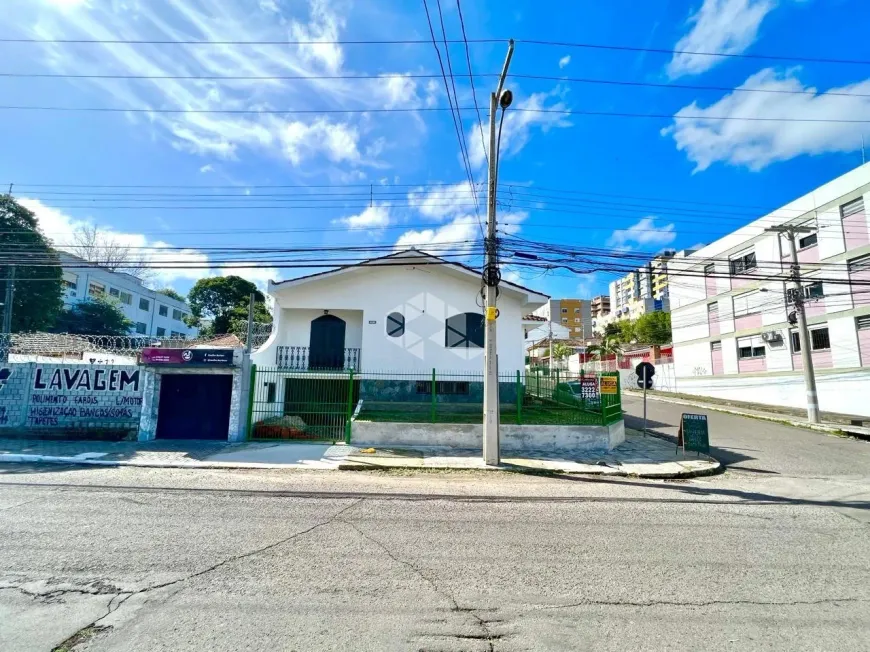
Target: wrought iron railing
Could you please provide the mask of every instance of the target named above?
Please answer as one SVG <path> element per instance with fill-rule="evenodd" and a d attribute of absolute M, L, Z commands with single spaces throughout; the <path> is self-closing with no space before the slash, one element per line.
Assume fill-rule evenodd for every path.
<path fill-rule="evenodd" d="M 311 352 L 310 347 L 304 346 L 278 346 L 276 353 L 276 366 L 281 369 L 298 370 L 346 370 L 353 369 L 357 370 L 360 368 L 361 348 L 344 348 L 340 352 L 330 353 Z"/>

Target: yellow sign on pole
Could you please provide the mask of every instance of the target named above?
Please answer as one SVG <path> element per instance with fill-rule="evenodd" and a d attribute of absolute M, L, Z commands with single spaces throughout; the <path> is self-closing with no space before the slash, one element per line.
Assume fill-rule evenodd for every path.
<path fill-rule="evenodd" d="M 617 376 L 600 376 L 600 393 L 605 394 L 616 395 L 618 392 L 618 380 Z"/>
<path fill-rule="evenodd" d="M 493 306 L 486 307 L 486 321 L 495 321 L 497 317 L 497 308 Z"/>

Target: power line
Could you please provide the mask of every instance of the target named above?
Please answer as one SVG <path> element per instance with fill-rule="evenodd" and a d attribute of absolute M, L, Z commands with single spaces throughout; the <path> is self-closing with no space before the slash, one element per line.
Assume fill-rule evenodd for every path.
<path fill-rule="evenodd" d="M 458 97 L 456 97 L 456 111 L 454 115 L 454 103 L 450 93 L 450 87 L 447 78 L 428 7 L 427 0 L 423 0 L 423 4 L 432 42 L 435 49 L 446 93 L 454 127 L 460 148 L 460 152 L 470 189 L 476 189 L 469 158 L 465 147 L 464 130 L 461 123 L 461 114 L 458 105 Z M 441 25 L 444 38 L 445 54 L 448 59 L 448 67 L 452 66 L 450 62 L 446 33 L 441 15 Z M 479 206 L 475 205 L 475 210 L 481 237 L 484 236 L 483 224 L 479 210 Z M 440 0 L 437 1 L 440 15 Z M 452 67 L 451 69 L 451 81 L 452 79 Z"/>
<path fill-rule="evenodd" d="M 485 138 L 483 130 L 483 123 L 476 95 L 476 91 L 470 53 L 469 43 L 467 38 L 460 0 L 456 0 L 458 15 L 463 39 L 465 47 L 466 60 L 469 74 L 468 77 L 470 83 L 474 105 L 478 121 L 479 132 L 481 141 L 481 148 L 488 167 L 489 161 L 486 149 Z"/>
<path fill-rule="evenodd" d="M 341 114 L 435 112 L 453 111 L 454 107 L 406 107 L 343 109 L 173 109 L 151 108 L 87 107 L 31 106 L 13 105 L 1 105 L 0 110 L 66 112 L 146 113 L 161 114 L 208 114 L 271 115 L 312 114 Z M 778 122 L 864 124 L 870 120 L 818 118 L 805 118 L 741 116 L 719 116 L 598 111 L 567 109 L 545 109 L 515 108 L 511 111 L 525 113 L 634 118 L 649 118 L 675 120 L 720 121 Z M 456 107 L 456 110 L 473 111 L 474 107 Z"/>
<path fill-rule="evenodd" d="M 438 79 L 441 75 L 420 73 L 389 73 L 342 75 L 166 75 L 90 74 L 38 73 L 0 72 L 0 78 L 69 79 L 163 80 L 242 81 L 292 81 L 321 80 L 371 80 L 396 78 L 419 79 Z M 870 97 L 870 94 L 829 91 L 736 87 L 623 80 L 514 73 L 509 73 L 508 78 L 560 82 L 625 86 L 697 91 L 738 92 L 820 96 L 819 95 L 863 98 Z M 454 77 L 469 78 L 474 93 L 474 78 L 498 77 L 500 73 L 454 73 Z"/>
<path fill-rule="evenodd" d="M 422 39 L 377 39 L 317 40 L 223 40 L 108 39 L 30 38 L 0 38 L 0 43 L 37 44 L 123 45 L 226 45 L 286 46 L 319 45 L 427 45 L 429 41 Z M 737 53 L 685 50 L 624 45 L 514 38 L 515 42 L 533 45 L 634 52 L 643 52 L 672 55 L 705 56 L 725 58 L 758 59 L 811 63 L 870 65 L 870 61 L 866 60 L 827 58 L 765 53 Z M 474 38 L 467 41 L 476 44 L 508 43 L 509 38 Z M 448 40 L 448 43 L 464 43 L 458 40 Z"/>

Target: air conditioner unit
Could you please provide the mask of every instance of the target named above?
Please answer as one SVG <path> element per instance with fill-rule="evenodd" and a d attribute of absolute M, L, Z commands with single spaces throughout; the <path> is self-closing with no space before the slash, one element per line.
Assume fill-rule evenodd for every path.
<path fill-rule="evenodd" d="M 768 342 L 777 342 L 782 341 L 782 334 L 778 331 L 770 331 L 768 332 L 764 332 L 761 336 L 763 341 Z"/>

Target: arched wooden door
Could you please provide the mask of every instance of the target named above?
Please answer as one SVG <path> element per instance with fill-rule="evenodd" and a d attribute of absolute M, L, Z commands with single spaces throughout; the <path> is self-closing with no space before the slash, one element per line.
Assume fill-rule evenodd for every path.
<path fill-rule="evenodd" d="M 333 315 L 324 315 L 315 319 L 311 323 L 309 347 L 309 369 L 340 369 L 344 367 L 346 322 Z"/>

